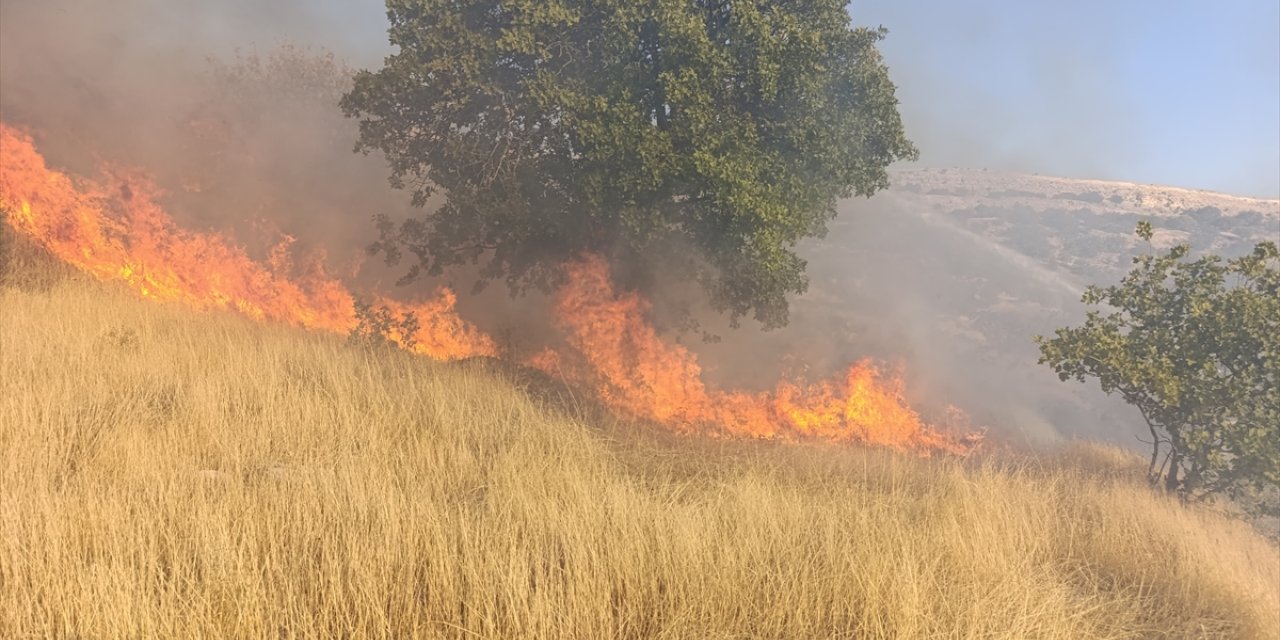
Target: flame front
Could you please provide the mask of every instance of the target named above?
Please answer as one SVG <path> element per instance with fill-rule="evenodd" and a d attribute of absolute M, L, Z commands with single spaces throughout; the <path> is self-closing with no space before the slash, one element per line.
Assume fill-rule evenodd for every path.
<path fill-rule="evenodd" d="M 231 309 L 258 320 L 270 320 L 323 331 L 347 333 L 358 325 L 353 295 L 341 281 L 327 275 L 319 265 L 313 265 L 301 276 L 293 276 L 287 267 L 288 237 L 274 250 L 267 265 L 257 262 L 223 236 L 180 229 L 156 201 L 161 192 L 144 177 L 127 171 L 111 171 L 100 181 L 78 180 L 49 168 L 29 137 L 0 122 L 0 200 L 12 228 L 33 238 L 58 258 L 102 280 L 120 280 L 144 297 L 177 302 L 198 309 Z M 442 360 L 497 354 L 492 340 L 456 314 L 454 293 L 442 289 L 435 298 L 417 304 L 387 299 L 376 300 L 396 313 L 413 312 L 421 327 L 415 335 L 400 338 L 411 350 Z"/>
<path fill-rule="evenodd" d="M 556 313 L 582 363 L 578 366 L 565 366 L 563 357 L 538 356 L 531 364 L 581 383 L 593 384 L 604 402 L 624 416 L 657 422 L 682 431 L 707 428 L 726 435 L 765 438 L 852 441 L 901 449 L 966 453 L 976 441 L 977 435 L 951 436 L 925 424 L 903 399 L 901 379 L 886 379 L 868 359 L 858 362 L 834 379 L 806 385 L 783 381 L 771 392 L 754 393 L 715 391 L 704 384 L 696 357 L 683 346 L 665 343 L 645 320 L 649 304 L 635 293 L 616 293 L 605 262 L 597 257 L 589 257 L 568 265 L 568 282 L 558 295 Z"/>
<path fill-rule="evenodd" d="M 947 434 L 924 423 L 903 399 L 901 380 L 884 376 L 869 360 L 858 362 L 833 379 L 811 384 L 782 382 L 771 392 L 754 393 L 712 390 L 703 382 L 696 356 L 682 346 L 665 342 L 645 320 L 649 304 L 637 294 L 616 292 L 603 259 L 590 257 L 566 264 L 567 282 L 556 296 L 556 316 L 568 335 L 569 352 L 545 350 L 528 364 L 573 383 L 593 386 L 607 406 L 621 416 L 654 422 L 684 433 L 700 431 L 732 437 L 845 441 L 920 451 L 968 452 L 977 436 Z M 143 297 L 177 302 L 199 310 L 230 309 L 257 320 L 282 322 L 314 330 L 349 334 L 359 324 L 352 292 L 317 263 L 295 274 L 287 235 L 264 264 L 253 260 L 225 236 L 181 229 L 157 202 L 161 192 L 144 176 L 128 171 L 108 171 L 100 181 L 77 179 L 47 167 L 30 137 L 0 122 L 0 204 L 11 227 L 35 240 L 56 257 L 102 280 L 122 281 Z M 411 337 L 391 333 L 390 338 L 413 352 L 441 360 L 499 354 L 492 339 L 456 314 L 454 292 L 442 288 L 435 297 L 415 304 L 381 296 L 374 301 L 399 316 L 412 312 L 418 327 Z"/>

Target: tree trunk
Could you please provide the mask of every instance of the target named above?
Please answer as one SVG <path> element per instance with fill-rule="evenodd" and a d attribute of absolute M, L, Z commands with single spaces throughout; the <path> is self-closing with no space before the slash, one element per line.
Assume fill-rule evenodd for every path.
<path fill-rule="evenodd" d="M 1171 493 L 1176 492 L 1181 488 L 1181 483 L 1178 477 L 1181 460 L 1181 456 L 1175 447 L 1170 456 L 1168 475 L 1166 477 L 1166 490 Z"/>

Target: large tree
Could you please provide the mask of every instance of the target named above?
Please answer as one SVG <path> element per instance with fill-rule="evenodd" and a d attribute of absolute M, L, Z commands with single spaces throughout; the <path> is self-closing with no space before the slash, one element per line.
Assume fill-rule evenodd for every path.
<path fill-rule="evenodd" d="M 1051 340 L 1038 337 L 1043 362 L 1053 367 L 1063 380 L 1097 378 L 1106 393 L 1118 393 L 1138 408 L 1150 429 L 1152 449 L 1149 470 L 1152 480 L 1190 499 L 1222 493 L 1260 495 L 1274 501 L 1280 491 L 1280 255 L 1274 242 L 1262 242 L 1249 255 L 1226 261 L 1210 253 L 1192 260 L 1189 246 L 1181 243 L 1162 255 L 1143 255 L 1134 259 L 1136 267 L 1117 286 L 1089 288 L 1082 299 L 1086 304 L 1109 306 L 1109 312 L 1090 310 L 1083 326 L 1059 329 Z M 1142 222 L 1137 232 L 1144 240 L 1153 237 L 1150 225 Z"/>
<path fill-rule="evenodd" d="M 483 279 L 506 277 L 515 287 L 554 284 L 560 263 L 584 250 L 601 253 L 641 284 L 660 263 L 702 283 L 715 307 L 737 318 L 749 313 L 769 327 L 787 322 L 787 294 L 806 290 L 805 262 L 794 253 L 798 240 L 823 234 L 840 198 L 868 196 L 887 185 L 886 166 L 917 154 L 904 134 L 891 81 L 875 46 L 885 31 L 853 27 L 841 0 L 388 0 L 389 36 L 397 50 L 377 72 L 358 72 L 353 90 L 341 101 L 346 114 L 360 119 L 360 148 L 382 150 L 390 164 L 393 184 L 411 189 L 419 206 L 438 190 L 444 195 L 441 206 L 396 228 L 384 219 L 379 247 L 393 260 L 406 252 L 416 257 L 409 274 L 438 273 L 453 264 L 479 261 Z"/>

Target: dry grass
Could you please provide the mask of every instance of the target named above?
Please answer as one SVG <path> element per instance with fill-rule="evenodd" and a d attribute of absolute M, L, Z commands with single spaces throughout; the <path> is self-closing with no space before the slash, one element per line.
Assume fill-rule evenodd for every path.
<path fill-rule="evenodd" d="M 409 638 L 1039 638 L 1280 637 L 1280 561 L 1276 549 L 1241 523 L 1178 506 L 1150 493 L 1126 471 L 1127 457 L 1111 450 L 1077 449 L 1081 465 L 1055 460 L 926 461 L 879 452 L 812 446 L 724 444 L 645 437 L 623 427 L 594 427 L 536 403 L 483 362 L 447 366 L 393 352 L 350 347 L 342 340 L 140 302 L 107 287 L 68 278 L 27 288 L 0 280 L 0 638 L 162 638 Z"/>

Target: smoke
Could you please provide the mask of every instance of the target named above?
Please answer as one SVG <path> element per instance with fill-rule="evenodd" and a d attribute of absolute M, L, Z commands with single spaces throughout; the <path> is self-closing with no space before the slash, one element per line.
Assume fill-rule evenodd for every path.
<path fill-rule="evenodd" d="M 259 256 L 283 234 L 294 236 L 302 250 L 326 248 L 340 270 L 355 271 L 363 259 L 360 249 L 374 239 L 372 215 L 407 216 L 407 197 L 388 188 L 382 158 L 352 153 L 358 128 L 341 114 L 336 103 L 350 85 L 350 61 L 373 63 L 387 46 L 376 29 L 369 33 L 358 25 L 382 20 L 373 2 L 358 12 L 313 2 L 236 0 L 214 3 L 191 0 L 130 0 L 108 3 L 91 0 L 7 2 L 0 7 L 0 119 L 31 131 L 50 161 L 79 173 L 91 173 L 102 163 L 142 167 L 168 192 L 163 202 L 182 224 L 202 229 L 229 230 Z"/>
<path fill-rule="evenodd" d="M 16 1 L 0 4 L 0 120 L 32 130 L 50 162 L 87 174 L 103 161 L 144 167 L 168 193 L 164 202 L 184 226 L 235 231 L 236 239 L 261 255 L 284 233 L 297 237 L 299 248 L 328 251 L 327 263 L 373 288 L 391 289 L 400 272 L 361 262 L 362 248 L 375 238 L 372 215 L 412 216 L 407 194 L 388 188 L 383 158 L 351 153 L 358 130 L 336 107 L 353 67 L 375 66 L 386 51 L 381 4 L 289 1 L 97 0 Z M 904 369 L 908 397 L 928 415 L 942 415 L 950 401 L 969 410 L 975 421 L 1036 442 L 1052 439 L 1061 430 L 1098 436 L 1116 431 L 1105 404 L 1060 384 L 1050 372 L 1035 365 L 1036 351 L 1022 325 L 993 331 L 973 317 L 944 312 L 968 304 L 947 296 L 969 295 L 942 276 L 981 280 L 992 304 L 1023 305 L 1032 316 L 1044 309 L 1073 309 L 1080 284 L 966 230 L 884 196 L 849 204 L 829 237 L 806 245 L 813 289 L 795 302 L 792 326 L 770 334 L 727 328 L 723 318 L 690 301 L 697 289 L 675 284 L 656 297 L 655 311 L 677 318 L 689 307 L 704 327 L 725 338 L 720 343 L 703 343 L 696 332 L 678 336 L 700 355 L 712 385 L 768 389 L 781 373 L 808 381 L 826 377 L 869 355 Z M 1000 105 L 952 100 L 944 111 L 924 88 L 943 94 L 958 80 L 926 75 L 924 81 L 905 84 L 901 96 L 912 133 L 935 164 L 989 158 L 1005 166 L 1028 162 L 1045 148 L 1076 157 L 1107 144 L 1110 133 L 1097 122 L 1123 123 L 1123 102 L 1079 104 L 1059 135 L 1038 138 L 1032 131 L 1003 147 L 965 123 Z M 464 269 L 440 283 L 422 283 L 399 296 L 411 296 L 441 283 L 461 291 L 460 312 L 509 348 L 532 350 L 553 339 L 548 300 L 537 296 L 512 301 L 496 286 L 483 295 L 465 296 L 473 279 Z M 1070 60 L 1041 60 L 1037 65 L 1062 65 L 1043 100 L 1068 104 L 1094 81 Z M 1061 316 L 1045 312 L 1035 320 L 1044 334 L 1061 325 Z M 986 40 L 982 19 L 974 18 L 970 37 Z M 1117 148 L 1113 164 L 1132 160 Z"/>
<path fill-rule="evenodd" d="M 809 291 L 793 301 L 790 325 L 772 332 L 732 331 L 713 315 L 699 314 L 702 324 L 725 339 L 705 344 L 693 337 L 685 342 L 703 357 L 708 377 L 729 387 L 766 388 L 779 373 L 807 380 L 830 375 L 857 358 L 870 356 L 902 371 L 909 401 L 926 416 L 946 416 L 951 405 L 963 409 L 972 424 L 991 428 L 1002 441 L 1036 445 L 1058 441 L 1065 437 L 1087 437 L 1131 444 L 1137 424 L 1126 405 L 1090 386 L 1062 383 L 1050 369 L 1037 363 L 1039 353 L 1032 337 L 1078 321 L 1085 314 L 1079 298 L 1082 287 L 1076 280 L 961 226 L 946 214 L 935 214 L 891 190 L 871 199 L 846 202 L 826 239 L 807 242 L 802 248 L 811 280 Z"/>
<path fill-rule="evenodd" d="M 180 224 L 197 229 L 228 232 L 256 258 L 264 258 L 284 233 L 294 238 L 300 265 L 320 261 L 361 287 L 410 298 L 425 296 L 442 284 L 466 294 L 475 282 L 474 271 L 459 269 L 443 278 L 396 286 L 405 266 L 389 268 L 363 251 L 378 236 L 371 218 L 382 214 L 396 220 L 421 213 L 410 206 L 408 193 L 389 188 L 385 161 L 380 154 L 356 155 L 357 123 L 343 116 L 336 102 L 349 87 L 353 68 L 376 67 L 389 49 L 381 0 L 347 3 L 298 0 L 129 0 L 107 3 L 96 0 L 4 0 L 0 13 L 0 120 L 31 132 L 49 161 L 79 174 L 93 174 L 104 163 L 144 168 L 166 192 L 161 202 Z M 491 287 L 481 295 L 463 295 L 458 308 L 509 346 L 524 347 L 548 338 L 549 301 L 539 298 L 511 299 L 501 287 Z"/>
<path fill-rule="evenodd" d="M 359 49 L 336 50 L 336 17 L 307 2 L 219 2 L 144 0 L 106 3 L 90 0 L 6 2 L 0 22 L 0 116 L 7 122 L 31 128 L 53 160 L 81 172 L 103 161 L 147 167 L 172 194 L 189 222 L 208 224 L 231 218 L 271 217 L 303 236 L 337 235 L 354 231 L 351 220 L 366 228 L 369 215 L 392 205 L 380 159 L 351 154 L 356 128 L 337 112 L 336 103 L 349 81 L 341 60 L 370 57 Z M 307 211 L 306 224 L 290 224 L 289 212 Z"/>

